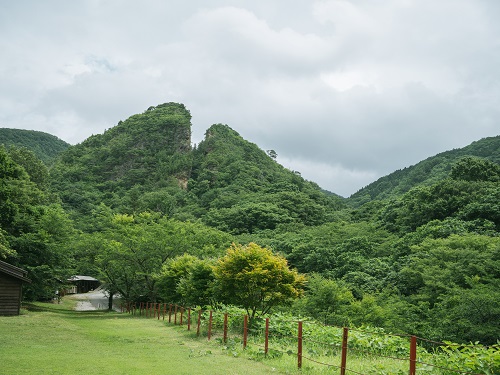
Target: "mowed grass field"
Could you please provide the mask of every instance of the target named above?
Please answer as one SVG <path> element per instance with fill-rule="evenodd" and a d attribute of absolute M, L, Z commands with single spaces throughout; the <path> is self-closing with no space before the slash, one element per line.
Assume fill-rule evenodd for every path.
<path fill-rule="evenodd" d="M 49 304 L 37 303 L 29 306 L 29 310 L 23 310 L 22 315 L 13 317 L 0 317 L 0 374 L 5 375 L 36 374 L 188 374 L 219 374 L 227 375 L 278 374 L 282 372 L 263 363 L 240 357 L 233 357 L 222 351 L 218 345 L 214 345 L 202 339 L 191 338 L 177 327 L 167 326 L 162 320 L 135 318 L 127 314 L 92 311 L 79 312 L 73 310 L 77 301 L 65 298 L 61 304 Z"/>

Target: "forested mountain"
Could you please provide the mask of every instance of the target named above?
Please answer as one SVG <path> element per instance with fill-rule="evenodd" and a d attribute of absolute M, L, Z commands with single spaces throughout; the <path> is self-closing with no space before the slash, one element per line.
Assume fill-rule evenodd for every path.
<path fill-rule="evenodd" d="M 35 153 L 35 155 L 45 163 L 49 165 L 59 153 L 70 147 L 70 144 L 50 134 L 38 131 L 6 128 L 0 128 L 0 145 L 21 147 L 24 147 Z"/>
<path fill-rule="evenodd" d="M 53 190 L 58 193 L 66 207 L 82 216 L 87 216 L 102 202 L 118 212 L 133 213 L 145 211 L 157 212 L 184 220 L 203 219 L 207 224 L 232 233 L 252 232 L 257 229 L 272 229 L 279 225 L 295 222 L 310 225 L 323 223 L 342 204 L 340 197 L 324 194 L 317 185 L 284 168 L 254 144 L 246 141 L 227 125 L 215 124 L 207 130 L 205 138 L 195 149 L 191 149 L 191 114 L 182 104 L 166 103 L 149 109 L 122 122 L 100 135 L 95 135 L 63 152 L 51 170 Z"/>
<path fill-rule="evenodd" d="M 165 103 L 132 116 L 114 127 L 60 153 L 50 170 L 27 149 L 0 148 L 0 257 L 29 270 L 34 282 L 27 290 L 26 298 L 48 298 L 55 282 L 73 274 L 88 274 L 100 277 L 111 294 L 119 292 L 129 302 L 144 299 L 177 303 L 190 301 L 215 307 L 232 300 L 219 289 L 214 271 L 225 251 L 234 256 L 247 247 L 229 244 L 253 244 L 247 248 L 256 250 L 263 246 L 286 258 L 287 265 L 308 276 L 303 297 L 294 303 L 294 311 L 334 325 L 370 325 L 438 340 L 473 341 L 494 344 L 500 335 L 500 136 L 483 139 L 462 149 L 448 151 L 380 179 L 347 199 L 323 192 L 317 185 L 276 163 L 274 152 L 267 153 L 245 140 L 227 125 L 214 124 L 206 132 L 204 140 L 195 147 L 191 146 L 191 114 L 182 104 Z M 251 263 L 267 257 L 268 252 L 255 251 Z M 261 273 L 270 275 L 267 269 L 257 267 Z"/>
<path fill-rule="evenodd" d="M 386 176 L 380 178 L 376 181 L 361 189 L 350 197 L 347 202 L 355 206 L 359 206 L 372 200 L 377 200 L 390 198 L 402 195 L 415 186 L 424 185 L 430 185 L 439 181 L 447 177 L 454 163 L 466 156 L 474 156 L 486 159 L 496 163 L 500 165 L 500 136 L 495 136 L 482 139 L 462 148 L 443 152 L 428 158 L 412 166 L 394 172 Z"/>

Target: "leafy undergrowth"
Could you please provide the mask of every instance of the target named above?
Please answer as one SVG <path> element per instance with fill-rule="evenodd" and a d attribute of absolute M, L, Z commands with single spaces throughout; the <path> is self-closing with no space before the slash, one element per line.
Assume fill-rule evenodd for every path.
<path fill-rule="evenodd" d="M 224 351 L 230 356 L 247 358 L 260 361 L 275 368 L 288 373 L 298 372 L 297 322 L 299 318 L 286 314 L 273 314 L 270 319 L 268 351 L 266 355 L 264 336 L 265 321 L 258 319 L 249 334 L 247 348 L 243 350 L 242 334 L 243 330 L 242 319 L 244 312 L 236 308 L 226 308 L 229 313 L 228 322 L 229 332 L 225 343 L 223 337 L 223 313 L 213 313 L 211 345 Z M 357 373 L 373 375 L 406 374 L 410 371 L 410 338 L 407 334 L 400 336 L 386 333 L 383 329 L 374 327 L 365 327 L 358 329 L 350 329 L 346 370 Z M 418 339 L 416 371 L 431 375 L 478 374 L 491 375 L 500 373 L 500 344 L 487 347 L 478 344 L 464 345 L 449 343 L 434 343 Z M 325 326 L 311 320 L 300 319 L 303 323 L 302 374 L 330 374 L 340 372 L 343 329 L 339 327 Z M 199 340 L 207 340 L 207 329 L 208 315 L 205 311 L 202 320 L 201 331 Z M 177 326 L 180 331 L 186 328 Z"/>

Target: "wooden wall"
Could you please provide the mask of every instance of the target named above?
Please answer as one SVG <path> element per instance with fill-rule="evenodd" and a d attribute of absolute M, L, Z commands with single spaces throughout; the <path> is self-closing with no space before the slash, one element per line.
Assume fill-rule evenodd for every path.
<path fill-rule="evenodd" d="M 19 315 L 20 311 L 21 298 L 22 290 L 22 281 L 1 272 L 0 273 L 0 315 Z"/>

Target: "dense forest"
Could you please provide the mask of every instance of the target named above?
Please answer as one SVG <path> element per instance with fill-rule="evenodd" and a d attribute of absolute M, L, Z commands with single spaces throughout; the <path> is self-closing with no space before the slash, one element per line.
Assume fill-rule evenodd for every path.
<path fill-rule="evenodd" d="M 0 144 L 7 146 L 14 146 L 20 148 L 26 148 L 30 150 L 41 160 L 46 164 L 50 164 L 59 153 L 70 147 L 70 144 L 69 144 L 55 136 L 39 131 L 4 128 L 0 128 Z"/>
<path fill-rule="evenodd" d="M 25 288 L 25 299 L 49 299 L 71 274 L 85 274 L 100 277 L 108 291 L 130 301 L 146 300 L 217 306 L 233 304 L 249 308 L 254 315 L 286 310 L 333 325 L 376 326 L 392 332 L 416 334 L 431 339 L 494 344 L 500 336 L 500 136 L 481 139 L 462 149 L 444 152 L 384 177 L 346 199 L 322 190 L 318 185 L 279 165 L 272 150 L 266 152 L 244 139 L 226 124 L 214 124 L 206 131 L 204 141 L 191 145 L 191 113 L 180 103 L 164 103 L 133 116 L 73 147 L 57 141 L 60 148 L 47 146 L 45 133 L 34 133 L 22 143 L 11 142 L 25 131 L 10 130 L 0 149 L 0 258 L 28 270 L 32 283 Z M 259 298 L 242 297 L 242 289 L 231 288 L 244 275 L 250 278 L 243 285 L 259 285 Z M 44 149 L 50 158 L 42 157 L 37 150 Z"/>

